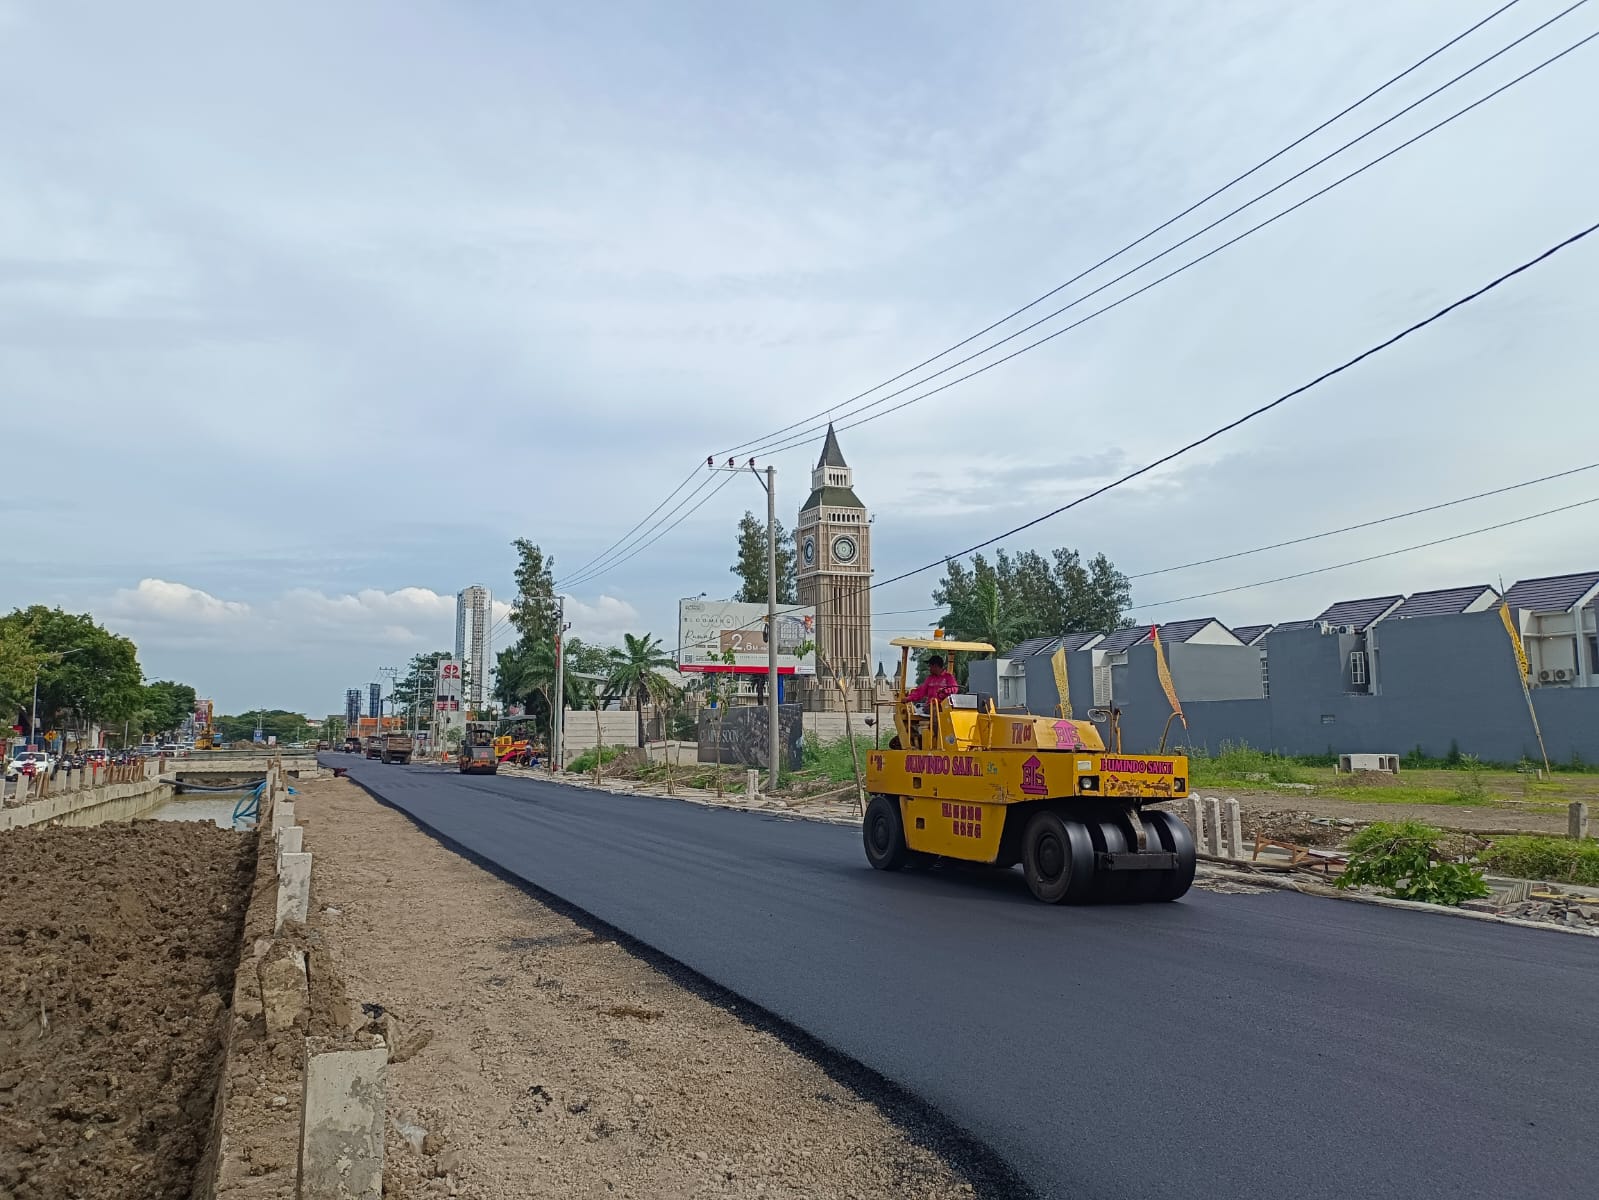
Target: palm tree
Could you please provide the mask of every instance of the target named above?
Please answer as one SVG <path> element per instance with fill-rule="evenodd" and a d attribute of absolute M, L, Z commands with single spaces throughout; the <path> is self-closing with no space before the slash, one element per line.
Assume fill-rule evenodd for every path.
<path fill-rule="evenodd" d="M 642 748 L 646 743 L 643 716 L 645 699 L 658 704 L 674 692 L 674 687 L 659 671 L 673 667 L 673 660 L 662 651 L 660 640 L 647 634 L 641 637 L 624 633 L 624 646 L 613 650 L 607 687 L 616 695 L 633 699 L 637 715 L 637 745 Z"/>

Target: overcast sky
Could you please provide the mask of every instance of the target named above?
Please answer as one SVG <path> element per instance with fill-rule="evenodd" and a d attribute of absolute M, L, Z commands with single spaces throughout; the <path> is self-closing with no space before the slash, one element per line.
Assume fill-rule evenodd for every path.
<path fill-rule="evenodd" d="M 706 455 L 847 401 L 1077 273 L 1304 132 L 1497 7 L 1497 1 L 915 4 L 364 2 L 243 5 L 0 0 L 0 406 L 5 414 L 0 603 L 86 609 L 137 640 L 147 675 L 188 680 L 228 712 L 263 706 L 337 712 L 345 689 L 453 639 L 453 593 L 475 581 L 507 596 L 517 535 L 576 568 L 635 523 Z M 840 437 L 873 526 L 879 579 L 1020 523 L 1309 379 L 1599 219 L 1599 42 L 1594 42 L 1383 164 L 1177 278 L 1014 361 Z M 1413 338 L 1170 467 L 1018 536 L 1012 548 L 1074 546 L 1137 573 L 1398 512 L 1599 460 L 1598 235 Z M 1232 623 L 1308 618 L 1333 600 L 1599 567 L 1599 505 L 1304 580 L 1136 612 L 1152 620 L 1213 615 Z M 673 644 L 678 596 L 728 593 L 736 518 L 764 503 L 754 479 L 737 479 L 668 536 L 573 594 L 575 633 L 602 640 L 647 630 Z M 1599 496 L 1598 471 L 1379 528 L 1136 582 L 1139 606 L 1338 563 Z M 1566 6 L 1524 0 L 1434 62 L 1123 261 L 1128 268 L 1387 116 Z M 1599 28 L 1596 5 L 1576 12 L 1317 171 L 1162 261 L 1180 265 Z M 785 521 L 805 496 L 814 443 L 775 456 Z M 878 591 L 878 613 L 928 605 L 935 572 Z M 1056 329 L 1160 273 L 1151 267 L 1038 331 Z M 879 640 L 923 623 L 913 614 L 878 618 Z M 1063 292 L 1037 316 L 1115 275 L 1108 269 Z"/>

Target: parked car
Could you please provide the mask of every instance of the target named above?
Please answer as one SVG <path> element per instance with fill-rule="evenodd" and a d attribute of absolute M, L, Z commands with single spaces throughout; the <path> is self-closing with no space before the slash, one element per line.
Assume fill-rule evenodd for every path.
<path fill-rule="evenodd" d="M 110 760 L 110 751 L 100 748 L 86 750 L 83 755 L 84 764 L 90 766 L 106 766 Z"/>
<path fill-rule="evenodd" d="M 7 762 L 5 770 L 5 779 L 14 780 L 21 776 L 30 776 L 49 773 L 55 768 L 55 760 L 44 751 L 32 750 L 23 750 L 18 752 Z"/>

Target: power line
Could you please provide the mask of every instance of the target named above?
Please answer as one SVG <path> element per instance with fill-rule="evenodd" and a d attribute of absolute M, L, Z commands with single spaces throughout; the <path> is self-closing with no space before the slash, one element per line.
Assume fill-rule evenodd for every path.
<path fill-rule="evenodd" d="M 696 511 L 721 491 L 736 476 L 728 474 L 696 503 L 673 522 L 658 533 L 655 540 L 663 537 L 685 521 Z M 635 556 L 652 543 L 647 540 L 641 542 L 627 554 L 611 563 L 602 569 L 593 572 L 583 579 L 568 582 L 565 586 L 568 588 L 590 582 L 614 569 Z"/>
<path fill-rule="evenodd" d="M 578 576 L 595 563 L 609 554 L 653 517 L 699 474 L 697 466 L 653 510 L 603 551 L 572 571 L 571 575 Z"/>
<path fill-rule="evenodd" d="M 1509 1 L 1311 129 L 1132 241 L 1061 283 L 981 329 L 915 365 L 849 398 L 771 433 L 722 450 L 720 454 L 735 454 L 751 446 L 771 440 L 800 426 L 829 416 L 838 408 L 852 404 L 960 349 L 1048 299 L 1145 242 L 1286 154 L 1378 95 L 1513 7 L 1518 0 Z"/>
<path fill-rule="evenodd" d="M 1259 581 L 1136 606 L 1128 611 L 1139 611 L 1218 596 L 1308 577 L 1351 566 L 1360 565 L 1502 529 L 1598 503 L 1598 496 L 1540 512 L 1425 542 L 1326 566 Z"/>
<path fill-rule="evenodd" d="M 1371 169 L 1599 37 L 1595 32 L 1571 45 L 1504 84 L 1373 159 L 1211 249 L 1080 318 L 1001 357 L 882 410 L 838 426 L 839 430 L 848 430 L 892 414 L 1004 364 L 1115 309 L 1196 266 Z M 920 381 L 925 382 L 974 359 L 1069 310 L 1091 296 L 1120 281 L 1228 218 L 1223 217 L 1091 292 L 1006 337 Z M 816 440 L 819 430 L 811 429 L 783 443 L 762 448 L 760 452 L 769 456 Z M 863 413 L 892 397 L 886 396 L 847 415 Z M 1227 215 L 1233 215 L 1248 204 Z"/>
<path fill-rule="evenodd" d="M 1414 516 L 1439 511 L 1461 504 L 1502 494 L 1599 468 L 1599 462 L 1585 465 L 1518 483 L 1359 523 L 1249 549 L 1129 575 L 1127 580 L 1132 581 L 1232 560 L 1341 534 L 1369 528 Z"/>
<path fill-rule="evenodd" d="M 1072 500 L 980 542 L 866 586 L 866 591 L 874 591 L 929 571 L 958 558 L 964 558 L 1036 526 L 1126 484 L 1226 434 L 1360 364 L 1470 304 L 1599 231 L 1599 223 L 1591 224 L 1412 324 L 1298 386 L 1158 458 Z M 813 606 L 792 606 L 785 611 L 792 612 L 811 607 L 819 613 L 829 606 L 824 603 Z M 764 616 L 739 628 L 754 628 L 766 620 Z"/>
<path fill-rule="evenodd" d="M 1599 227 L 1599 223 L 1595 223 L 1566 238 L 1480 287 L 1338 365 L 1319 374 L 1307 382 L 1162 456 L 1074 499 L 1008 530 L 961 550 L 870 585 L 872 590 L 915 576 L 953 559 L 965 557 L 1040 524 L 1146 474 L 1269 412 L 1404 340 L 1592 235 Z"/>
<path fill-rule="evenodd" d="M 850 405 L 927 367 L 949 354 L 966 346 L 1048 299 L 1152 238 L 1309 140 L 1347 115 L 1387 90 L 1515 6 L 1518 0 L 1505 3 L 1326 119 L 1172 216 L 1093 264 L 990 324 L 922 361 L 820 412 L 720 452 L 730 455 L 754 445 L 769 443 L 812 421 L 831 415 L 836 409 Z M 643 520 L 648 520 L 676 495 L 689 481 L 685 480 Z M 633 534 L 631 530 L 609 548 L 605 553 Z M 596 560 L 591 560 L 572 574 L 578 575 Z M 941 374 L 960 365 L 956 363 L 942 369 Z M 871 407 L 893 397 L 881 397 Z M 778 448 L 778 452 L 792 447 L 786 445 Z M 892 394 L 899 395 L 906 389 Z"/>
<path fill-rule="evenodd" d="M 569 588 L 589 581 L 607 572 L 628 556 L 627 551 L 646 543 L 669 527 L 675 527 L 676 520 L 686 509 L 691 513 L 698 505 L 688 508 L 714 481 L 711 476 L 707 475 L 671 509 L 664 515 L 583 572 L 573 572 L 556 582 L 558 587 Z"/>

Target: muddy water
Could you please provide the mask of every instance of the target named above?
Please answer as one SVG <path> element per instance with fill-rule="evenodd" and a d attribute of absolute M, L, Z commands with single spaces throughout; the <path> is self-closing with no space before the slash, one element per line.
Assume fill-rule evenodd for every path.
<path fill-rule="evenodd" d="M 145 815 L 150 819 L 168 821 L 197 821 L 208 822 L 224 829 L 249 827 L 249 821 L 234 826 L 232 819 L 236 804 L 249 793 L 241 791 L 236 793 L 212 793 L 201 796 L 179 796 Z"/>

